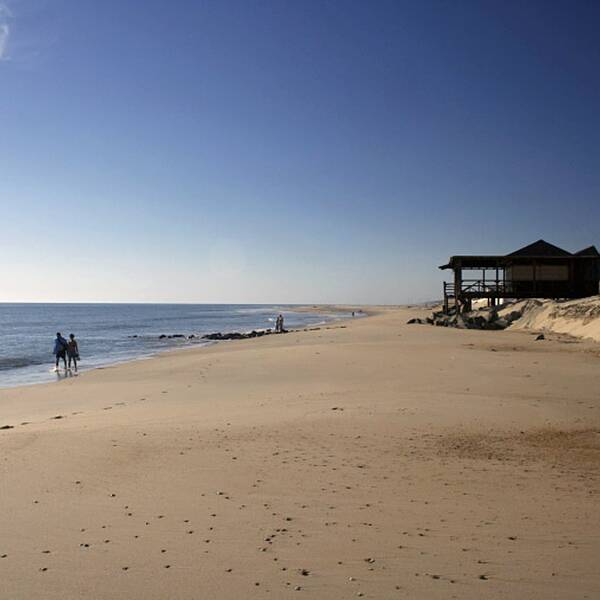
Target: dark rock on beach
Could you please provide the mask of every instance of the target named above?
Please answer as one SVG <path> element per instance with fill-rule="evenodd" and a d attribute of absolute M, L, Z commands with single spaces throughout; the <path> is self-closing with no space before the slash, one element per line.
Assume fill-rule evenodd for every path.
<path fill-rule="evenodd" d="M 224 333 L 220 332 L 216 332 L 202 335 L 191 334 L 187 335 L 181 334 L 162 334 L 157 337 L 161 340 L 168 339 L 186 339 L 193 340 L 195 339 L 217 341 L 249 339 L 277 333 L 288 333 L 288 330 L 283 329 L 281 332 L 276 332 L 270 328 L 263 330 L 253 330 L 247 333 L 235 332 L 228 332 Z M 139 336 L 133 335 L 128 337 L 136 338 Z"/>
<path fill-rule="evenodd" d="M 418 318 L 409 319 L 408 323 L 426 323 L 437 326 L 465 329 L 492 330 L 501 330 L 505 329 L 522 316 L 522 312 L 518 310 L 508 312 L 504 310 L 501 317 L 498 313 L 498 307 L 488 307 L 461 313 L 457 313 L 456 309 L 451 308 L 447 314 L 442 311 L 433 312 L 431 316 L 425 320 Z"/>
<path fill-rule="evenodd" d="M 267 335 L 271 335 L 275 333 L 270 329 L 265 330 L 254 330 L 248 333 L 232 332 L 225 333 L 217 332 L 201 336 L 201 339 L 220 341 L 227 340 L 233 340 L 248 339 Z M 287 333 L 287 330 L 282 330 L 282 333 Z"/>

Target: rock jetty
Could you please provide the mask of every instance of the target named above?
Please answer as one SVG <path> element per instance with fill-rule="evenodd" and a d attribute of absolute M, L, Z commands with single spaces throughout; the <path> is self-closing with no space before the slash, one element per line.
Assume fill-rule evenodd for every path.
<path fill-rule="evenodd" d="M 216 341 L 248 339 L 278 333 L 271 329 L 267 329 L 265 330 L 254 330 L 245 333 L 239 332 L 230 332 L 224 333 L 218 332 L 206 334 L 200 336 L 193 334 L 188 335 L 180 334 L 162 334 L 157 337 L 161 340 L 166 339 L 187 339 L 191 340 L 195 339 Z M 284 330 L 280 333 L 288 333 L 288 330 Z M 137 336 L 129 336 L 132 337 L 139 337 Z"/>
<path fill-rule="evenodd" d="M 254 338 L 277 333 L 270 329 L 265 330 L 253 330 L 247 333 L 234 332 L 226 333 L 220 333 L 220 332 L 202 335 L 200 339 L 221 341 L 224 340 L 234 340 Z M 287 329 L 280 332 L 283 333 L 288 333 Z"/>

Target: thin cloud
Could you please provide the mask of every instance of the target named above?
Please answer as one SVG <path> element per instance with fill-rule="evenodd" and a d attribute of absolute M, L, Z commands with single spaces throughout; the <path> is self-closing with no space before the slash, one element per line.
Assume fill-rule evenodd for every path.
<path fill-rule="evenodd" d="M 0 61 L 8 59 L 7 53 L 8 51 L 8 44 L 10 36 L 10 27 L 8 22 L 12 15 L 12 14 L 6 3 L 0 1 Z"/>
<path fill-rule="evenodd" d="M 10 29 L 7 23 L 0 23 L 0 60 L 7 60 L 7 52 L 8 42 L 10 35 Z"/>

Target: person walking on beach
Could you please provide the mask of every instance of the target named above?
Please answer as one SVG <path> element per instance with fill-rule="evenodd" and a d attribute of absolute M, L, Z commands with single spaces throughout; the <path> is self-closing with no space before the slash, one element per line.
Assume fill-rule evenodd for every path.
<path fill-rule="evenodd" d="M 56 358 L 55 366 L 55 370 L 58 371 L 59 365 L 59 360 L 62 359 L 64 364 L 65 372 L 67 369 L 67 365 L 66 354 L 68 343 L 66 339 L 62 337 L 61 333 L 57 332 L 54 345 L 53 353 Z"/>
<path fill-rule="evenodd" d="M 68 365 L 70 371 L 71 367 L 72 362 L 76 373 L 77 371 L 77 362 L 79 359 L 79 355 L 78 344 L 73 333 L 69 334 L 69 340 L 67 343 Z"/>

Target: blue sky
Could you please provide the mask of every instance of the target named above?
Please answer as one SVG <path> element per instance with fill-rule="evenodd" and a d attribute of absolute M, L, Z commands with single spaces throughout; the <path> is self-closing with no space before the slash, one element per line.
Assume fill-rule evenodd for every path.
<path fill-rule="evenodd" d="M 470 2 L 186 1 L 0 0 L 0 205 L 2 217 L 0 301 L 109 301 L 402 303 L 439 297 L 443 275 L 436 267 L 451 254 L 509 252 L 541 237 L 573 251 L 600 240 L 600 5 L 595 2 Z"/>

